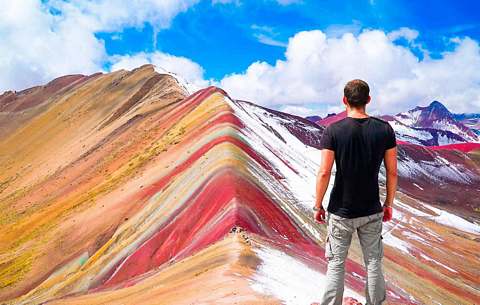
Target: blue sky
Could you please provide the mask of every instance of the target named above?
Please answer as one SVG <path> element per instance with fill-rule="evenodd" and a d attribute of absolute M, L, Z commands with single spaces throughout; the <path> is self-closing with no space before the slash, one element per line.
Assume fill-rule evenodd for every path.
<path fill-rule="evenodd" d="M 359 32 L 367 27 L 389 31 L 402 27 L 408 27 L 420 31 L 418 42 L 431 52 L 431 57 L 439 57 L 442 52 L 451 48 L 447 38 L 464 35 L 480 40 L 480 4 L 475 1 L 393 1 L 377 0 L 375 1 L 304 1 L 287 5 L 283 5 L 270 1 L 234 1 L 222 5 L 204 1 L 187 11 L 176 16 L 169 28 L 158 32 L 154 46 L 154 28 L 148 23 L 136 28 L 126 28 L 119 32 L 104 32 L 96 35 L 105 41 L 106 49 L 109 54 L 132 54 L 137 52 L 158 50 L 192 59 L 203 67 L 207 78 L 221 79 L 224 75 L 245 70 L 253 61 L 262 60 L 273 64 L 275 60 L 284 58 L 284 47 L 270 45 L 258 39 L 258 34 L 262 34 L 280 43 L 287 44 L 288 38 L 300 31 L 318 29 L 337 36 L 346 31 Z M 415 54 L 422 57 L 420 53 Z"/>
<path fill-rule="evenodd" d="M 374 113 L 394 114 L 438 99 L 454 112 L 480 112 L 480 27 L 479 4 L 475 1 L 403 1 L 369 0 L 361 1 L 254 0 L 94 0 L 19 0 L 0 2 L 0 70 L 0 91 L 11 89 L 18 90 L 47 82 L 61 75 L 77 73 L 88 74 L 100 71 L 108 72 L 120 69 L 131 69 L 145 63 L 150 63 L 183 77 L 196 88 L 214 85 L 222 87 L 234 98 L 245 99 L 269 107 L 301 115 L 320 114 L 342 111 L 341 97 L 344 84 L 352 78 L 362 78 L 371 85 L 372 102 L 368 108 Z"/>

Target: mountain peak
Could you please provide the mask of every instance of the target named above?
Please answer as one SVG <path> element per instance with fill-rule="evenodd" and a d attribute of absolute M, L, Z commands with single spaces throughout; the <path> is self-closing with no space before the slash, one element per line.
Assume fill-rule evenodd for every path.
<path fill-rule="evenodd" d="M 436 144 L 445 143 L 452 143 L 448 141 L 456 142 L 461 141 L 465 142 L 468 141 L 477 141 L 478 137 L 475 133 L 461 122 L 456 120 L 455 115 L 448 110 L 441 102 L 434 100 L 427 106 L 418 106 L 406 112 L 403 112 L 395 115 L 395 119 L 404 125 L 416 128 L 425 128 L 431 130 L 437 130 L 434 132 L 442 131 L 441 133 L 443 138 L 439 138 L 437 134 L 433 139 L 435 142 L 440 140 L 444 142 L 439 142 Z M 449 136 L 445 135 L 447 131 L 451 135 Z M 444 141 L 448 138 L 447 142 Z"/>
<path fill-rule="evenodd" d="M 450 112 L 449 111 L 441 102 L 435 100 L 431 102 L 427 108 L 434 109 L 442 110 L 446 111 Z"/>
<path fill-rule="evenodd" d="M 424 107 L 422 109 L 422 115 L 420 115 L 420 119 L 423 120 L 432 121 L 437 120 L 448 119 L 452 118 L 452 114 L 443 104 L 438 101 L 434 100 L 428 105 L 430 106 Z"/>

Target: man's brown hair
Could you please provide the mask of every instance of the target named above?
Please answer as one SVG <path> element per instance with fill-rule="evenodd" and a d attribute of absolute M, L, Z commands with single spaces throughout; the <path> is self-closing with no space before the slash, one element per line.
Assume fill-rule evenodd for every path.
<path fill-rule="evenodd" d="M 364 81 L 359 79 L 355 79 L 350 81 L 345 85 L 344 90 L 344 95 L 346 98 L 348 103 L 351 107 L 358 108 L 364 107 L 367 104 L 369 95 L 369 88 L 368 84 Z"/>

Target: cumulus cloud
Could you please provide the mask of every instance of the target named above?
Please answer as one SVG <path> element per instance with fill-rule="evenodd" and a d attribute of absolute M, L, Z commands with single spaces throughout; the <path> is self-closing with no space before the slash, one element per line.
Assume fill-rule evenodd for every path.
<path fill-rule="evenodd" d="M 88 1 L 90 0 L 73 0 L 69 2 L 61 1 L 53 1 L 53 7 L 71 15 L 82 15 L 88 19 L 92 27 L 96 28 L 96 30 L 109 31 L 115 31 L 127 26 L 141 26 L 145 23 L 149 23 L 155 28 L 160 29 L 169 27 L 172 19 L 178 14 L 185 11 L 193 5 L 201 0 L 140 0 L 132 1 L 110 0 Z"/>
<path fill-rule="evenodd" d="M 98 1 L 78 0 L 67 1 L 55 0 L 44 2 L 37 0 L 0 1 L 0 71 L 0 92 L 9 89 L 17 90 L 47 82 L 56 77 L 67 74 L 80 73 L 87 74 L 103 70 L 103 65 L 108 59 L 103 42 L 94 35 L 98 31 L 118 31 L 126 27 L 136 27 L 141 26 L 146 22 L 151 23 L 156 30 L 168 27 L 171 21 L 177 14 L 186 10 L 200 0 L 142 0 L 134 1 L 102 0 Z"/>
<path fill-rule="evenodd" d="M 417 31 L 406 28 L 402 28 L 389 34 L 379 30 L 364 30 L 359 34 L 345 33 L 340 37 L 328 37 L 324 32 L 317 30 L 300 32 L 290 38 L 285 54 L 285 60 L 278 60 L 272 65 L 262 61 L 253 62 L 245 72 L 228 75 L 219 84 L 235 98 L 250 100 L 267 106 L 290 105 L 301 105 L 307 103 L 321 103 L 329 110 L 342 108 L 341 100 L 343 93 L 343 87 L 348 80 L 359 78 L 366 80 L 371 86 L 372 102 L 368 109 L 373 113 L 396 113 L 418 105 L 424 105 L 435 99 L 443 102 L 450 109 L 457 112 L 480 111 L 480 50 L 478 42 L 468 38 L 458 38 L 452 41 L 456 45 L 452 51 L 444 52 L 440 59 L 431 59 L 427 53 L 421 61 L 408 46 L 395 45 L 394 40 L 403 38 L 414 44 L 418 35 Z"/>
<path fill-rule="evenodd" d="M 41 82 L 46 82 L 57 76 L 74 73 L 88 73 L 101 70 L 101 63 L 105 56 L 104 44 L 96 38 L 90 30 L 83 27 L 74 20 L 51 14 L 46 6 L 42 5 L 39 1 L 26 0 L 24 1 L 2 1 L 0 5 L 0 71 L 0 90 L 11 89 L 18 89 L 35 85 Z"/>
<path fill-rule="evenodd" d="M 399 38 L 404 38 L 408 41 L 411 42 L 417 38 L 419 34 L 419 32 L 415 30 L 406 27 L 402 27 L 402 28 L 392 31 L 387 34 L 388 38 L 393 41 L 398 39 Z"/>
<path fill-rule="evenodd" d="M 176 56 L 156 51 L 158 52 L 147 53 L 143 52 L 132 55 L 117 56 L 111 57 L 112 65 L 111 70 L 113 71 L 121 69 L 125 69 L 130 70 L 138 67 L 144 64 L 150 63 L 169 72 L 172 72 L 180 76 L 189 83 L 194 85 L 197 87 L 204 87 L 209 85 L 208 81 L 204 80 L 204 69 L 197 63 L 187 58 Z"/>

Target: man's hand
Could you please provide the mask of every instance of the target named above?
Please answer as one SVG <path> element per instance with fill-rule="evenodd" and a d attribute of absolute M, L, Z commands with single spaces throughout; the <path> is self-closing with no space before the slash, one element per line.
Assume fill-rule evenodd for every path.
<path fill-rule="evenodd" d="M 396 146 L 385 151 L 384 158 L 384 163 L 386 171 L 386 197 L 384 203 L 384 213 L 383 222 L 392 220 L 392 203 L 393 205 L 396 190 L 398 177 L 397 176 L 397 150 Z"/>
<path fill-rule="evenodd" d="M 321 203 L 323 202 L 324 196 L 327 190 L 331 175 L 331 171 L 334 161 L 335 155 L 333 150 L 325 149 L 321 149 L 321 163 L 318 172 L 316 182 L 316 194 L 315 207 L 320 208 L 322 207 Z M 315 220 L 321 223 L 324 223 L 325 215 L 325 210 L 322 211 L 315 211 Z"/>
<path fill-rule="evenodd" d="M 384 222 L 389 221 L 392 219 L 392 207 L 389 205 L 384 205 L 383 208 L 383 212 L 384 212 L 382 221 Z"/>
<path fill-rule="evenodd" d="M 314 216 L 315 220 L 321 224 L 324 224 L 325 222 L 325 211 L 323 208 L 323 207 L 318 210 L 316 210 Z"/>

